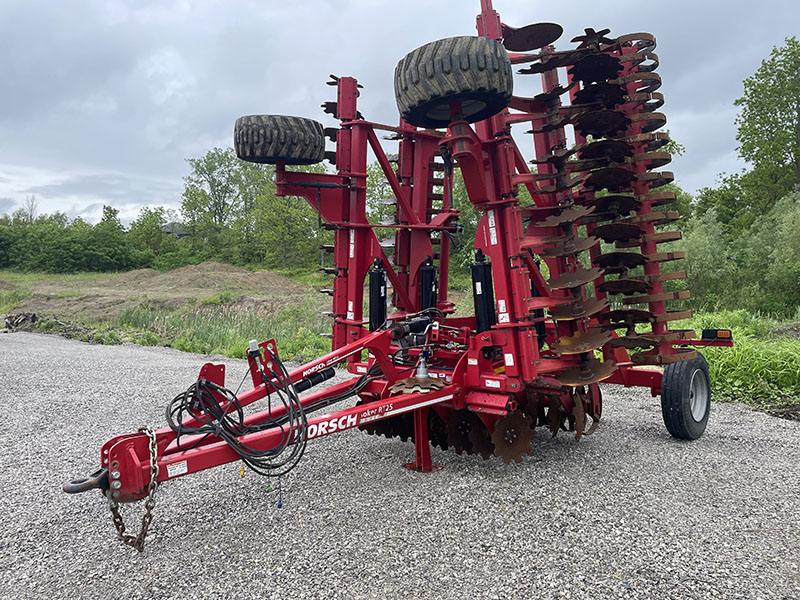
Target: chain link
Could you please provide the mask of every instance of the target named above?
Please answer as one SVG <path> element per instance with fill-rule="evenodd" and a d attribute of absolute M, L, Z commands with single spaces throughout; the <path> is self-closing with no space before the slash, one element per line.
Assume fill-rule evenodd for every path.
<path fill-rule="evenodd" d="M 157 460 L 157 453 L 156 436 L 151 427 L 141 427 L 138 431 L 143 432 L 149 437 L 150 466 L 150 481 L 148 487 L 148 495 L 145 504 L 145 513 L 142 519 L 140 531 L 136 536 L 125 534 L 126 528 L 119 510 L 119 504 L 112 499 L 108 491 L 108 498 L 109 508 L 112 514 L 112 519 L 117 532 L 117 539 L 143 553 L 148 528 L 153 520 L 152 511 L 155 505 L 154 495 L 158 484 L 159 466 Z"/>

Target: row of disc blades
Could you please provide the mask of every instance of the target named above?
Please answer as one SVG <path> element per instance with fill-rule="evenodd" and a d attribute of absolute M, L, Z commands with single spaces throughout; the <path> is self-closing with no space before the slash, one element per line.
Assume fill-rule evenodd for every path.
<path fill-rule="evenodd" d="M 557 194 L 560 203 L 556 207 L 523 209 L 523 217 L 529 217 L 531 228 L 520 246 L 546 258 L 564 259 L 568 270 L 548 280 L 550 290 L 564 292 L 565 303 L 549 310 L 556 322 L 571 321 L 573 333 L 550 344 L 550 350 L 558 356 L 579 357 L 579 366 L 565 369 L 557 376 L 563 385 L 574 386 L 598 382 L 615 373 L 615 362 L 595 359 L 593 351 L 614 346 L 637 351 L 630 359 L 638 364 L 662 364 L 693 357 L 695 351 L 675 352 L 665 345 L 693 336 L 689 330 L 657 334 L 636 332 L 636 324 L 671 321 L 688 316 L 688 311 L 665 311 L 662 302 L 689 298 L 689 291 L 660 292 L 661 282 L 686 278 L 685 270 L 667 273 L 641 267 L 684 258 L 682 252 L 664 252 L 659 245 L 680 239 L 680 231 L 662 231 L 662 226 L 679 219 L 678 213 L 665 208 L 676 199 L 673 192 L 658 189 L 674 180 L 671 172 L 658 170 L 671 162 L 668 134 L 657 131 L 667 120 L 657 109 L 663 104 L 663 96 L 656 91 L 662 82 L 654 71 L 658 65 L 653 36 L 644 33 L 610 39 L 607 30 L 586 29 L 576 49 L 556 53 L 549 48 L 530 55 L 512 55 L 513 62 L 529 64 L 520 73 L 541 73 L 567 66 L 570 84 L 556 87 L 530 99 L 515 98 L 511 107 L 528 111 L 532 105 L 548 107 L 530 133 L 539 134 L 554 132 L 551 139 L 558 141 L 548 154 L 531 161 L 541 167 L 539 194 Z M 568 147 L 562 129 L 570 124 L 584 142 Z M 591 265 L 579 265 L 577 256 L 591 249 Z M 586 318 L 599 319 L 601 326 L 587 329 Z M 585 294 L 585 285 L 594 285 L 599 297 Z M 578 236 L 578 226 L 586 226 L 587 237 Z M 568 94 L 571 101 L 567 106 L 560 100 Z M 613 311 L 607 296 L 614 299 Z M 605 242 L 602 253 L 597 244 Z M 646 243 L 651 250 L 643 253 Z"/>
<path fill-rule="evenodd" d="M 561 430 L 574 432 L 576 439 L 594 432 L 600 417 L 600 408 L 592 404 L 583 388 L 575 388 L 569 398 L 566 406 L 559 394 L 550 395 L 538 394 L 531 398 L 519 409 L 493 422 L 491 431 L 476 413 L 466 408 L 452 411 L 441 410 L 442 416 L 433 409 L 429 410 L 427 421 L 428 436 L 431 444 L 443 450 L 451 449 L 458 453 L 476 454 L 487 460 L 495 455 L 506 463 L 522 461 L 522 457 L 531 451 L 531 442 L 536 426 L 546 426 L 554 437 Z M 405 442 L 415 440 L 413 412 L 359 426 L 361 430 L 373 435 L 382 435 L 388 438 L 397 438 Z"/>

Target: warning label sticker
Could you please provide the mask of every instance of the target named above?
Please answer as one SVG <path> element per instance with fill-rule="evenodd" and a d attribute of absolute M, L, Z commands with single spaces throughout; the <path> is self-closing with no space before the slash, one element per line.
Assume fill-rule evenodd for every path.
<path fill-rule="evenodd" d="M 177 462 L 173 463 L 167 465 L 167 472 L 168 478 L 171 478 L 188 473 L 188 469 L 187 460 Z"/>

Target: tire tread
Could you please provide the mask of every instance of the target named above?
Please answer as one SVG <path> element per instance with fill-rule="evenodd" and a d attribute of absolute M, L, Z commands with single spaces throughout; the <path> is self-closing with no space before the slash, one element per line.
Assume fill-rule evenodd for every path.
<path fill-rule="evenodd" d="M 487 105 L 484 109 L 464 117 L 469 122 L 479 121 L 494 115 L 507 106 L 511 99 L 513 91 L 513 76 L 511 63 L 505 50 L 498 42 L 483 37 L 461 36 L 434 41 L 411 52 L 399 62 L 395 70 L 395 97 L 401 116 L 410 124 L 422 127 L 445 127 L 448 121 L 431 117 L 426 114 L 430 108 L 459 99 L 480 99 Z"/>
<path fill-rule="evenodd" d="M 684 395 L 688 395 L 688 388 L 693 371 L 700 369 L 704 374 L 709 385 L 709 404 L 711 393 L 707 362 L 701 353 L 695 359 L 670 364 L 665 367 L 662 382 L 661 404 L 663 421 L 669 433 L 674 437 L 679 439 L 690 440 L 698 439 L 705 429 L 708 418 L 708 413 L 702 423 L 695 422 L 684 403 Z"/>
<path fill-rule="evenodd" d="M 238 118 L 234 127 L 234 147 L 238 158 L 249 162 L 273 164 L 280 162 L 292 165 L 308 165 L 318 163 L 324 158 L 325 146 L 324 129 L 321 123 L 308 118 L 277 115 L 249 115 Z"/>

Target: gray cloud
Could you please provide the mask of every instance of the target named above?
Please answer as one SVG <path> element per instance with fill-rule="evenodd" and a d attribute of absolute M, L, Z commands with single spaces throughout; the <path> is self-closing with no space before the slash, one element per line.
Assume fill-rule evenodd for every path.
<path fill-rule="evenodd" d="M 319 103 L 334 98 L 334 90 L 324 85 L 329 73 L 356 76 L 365 87 L 359 106 L 368 119 L 393 124 L 398 121 L 391 82 L 396 61 L 419 45 L 442 37 L 473 34 L 478 1 L 376 0 L 308 0 L 291 4 L 248 0 L 232 3 L 189 0 L 175 3 L 93 0 L 78 4 L 31 0 L 6 1 L 0 28 L 0 45 L 5 85 L 0 104 L 0 194 L 20 205 L 26 194 L 36 193 L 42 211 L 63 210 L 63 206 L 86 207 L 107 201 L 135 214 L 138 205 L 177 204 L 188 157 L 198 157 L 214 146 L 230 146 L 233 121 L 242 114 L 269 113 L 310 116 L 333 126 L 334 121 L 320 112 Z M 657 34 L 670 131 L 688 150 L 674 165 L 679 181 L 690 190 L 713 184 L 718 170 L 738 171 L 732 101 L 741 94 L 741 82 L 797 24 L 800 11 L 795 0 L 776 0 L 754 8 L 743 0 L 699 2 L 684 0 L 636 8 L 623 0 L 538 3 L 535 7 L 527 0 L 494 0 L 505 22 L 517 26 L 537 21 L 560 21 L 566 32 L 556 46 L 563 48 L 586 27 L 611 27 L 614 34 L 646 30 Z M 538 77 L 517 78 L 517 94 L 535 94 Z"/>
<path fill-rule="evenodd" d="M 0 197 L 0 214 L 10 213 L 13 212 L 14 208 L 16 204 L 13 199 L 6 197 Z"/>

